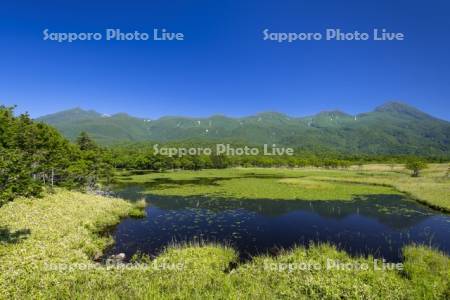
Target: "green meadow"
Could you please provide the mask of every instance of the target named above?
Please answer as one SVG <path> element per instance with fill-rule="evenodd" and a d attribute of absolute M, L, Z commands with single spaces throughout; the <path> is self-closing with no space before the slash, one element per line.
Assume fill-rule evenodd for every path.
<path fill-rule="evenodd" d="M 104 232 L 123 218 L 142 208 L 141 204 L 137 207 L 123 200 L 59 190 L 40 199 L 19 199 L 0 207 L 0 299 L 217 299 L 280 299 L 284 298 L 307 299 L 444 299 L 449 298 L 450 258 L 438 251 L 421 246 L 409 246 L 403 249 L 405 261 L 403 270 L 393 269 L 379 270 L 380 265 L 375 266 L 372 258 L 352 257 L 330 245 L 312 245 L 308 248 L 298 247 L 275 256 L 259 256 L 246 263 L 239 262 L 237 253 L 227 246 L 194 244 L 169 246 L 161 255 L 154 259 L 142 255 L 134 259 L 135 265 L 147 267 L 139 269 L 112 267 L 94 261 L 112 241 Z M 317 269 L 298 266 L 295 262 L 304 262 L 324 268 L 330 259 L 341 264 L 356 266 L 367 265 L 367 269 Z M 165 175 L 188 179 L 185 173 Z M 295 186 L 297 182 L 279 182 L 280 185 Z M 244 171 L 227 170 L 229 176 Z M 214 174 L 205 172 L 205 177 Z M 335 172 L 326 172 L 329 176 Z"/>
<path fill-rule="evenodd" d="M 445 164 L 433 164 L 424 170 L 421 177 L 411 177 L 410 172 L 401 165 L 367 165 L 340 170 L 312 168 L 291 169 L 275 168 L 235 168 L 215 170 L 187 171 L 169 171 L 161 173 L 153 172 L 142 175 L 132 175 L 136 172 L 122 172 L 118 174 L 118 183 L 139 183 L 146 184 L 148 193 L 159 195 L 182 196 L 205 196 L 215 198 L 255 199 L 310 200 L 350 200 L 370 195 L 406 194 L 410 197 L 433 208 L 445 211 L 450 211 L 450 178 L 448 174 L 449 165 Z"/>

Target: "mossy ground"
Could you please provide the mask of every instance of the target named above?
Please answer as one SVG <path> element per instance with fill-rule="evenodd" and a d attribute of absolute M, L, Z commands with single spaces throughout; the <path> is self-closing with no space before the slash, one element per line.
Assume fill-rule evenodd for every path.
<path fill-rule="evenodd" d="M 304 262 L 324 264 L 328 258 L 350 263 L 366 263 L 371 267 L 374 261 L 370 258 L 353 258 L 329 245 L 313 245 L 307 249 L 298 248 L 282 253 L 276 257 L 255 257 L 251 262 L 239 263 L 233 249 L 218 245 L 190 245 L 170 247 L 156 259 L 159 265 L 183 264 L 181 269 L 166 268 L 120 269 L 95 264 L 91 259 L 97 252 L 102 250 L 111 240 L 98 234 L 103 229 L 117 222 L 134 208 L 126 201 L 71 192 L 60 191 L 40 199 L 19 199 L 0 208 L 0 299 L 282 299 L 444 299 L 449 296 L 450 262 L 448 256 L 424 247 L 410 246 L 405 249 L 405 270 L 375 271 L 372 267 L 365 271 L 319 270 L 293 270 L 275 271 L 266 265 L 285 265 Z M 96 266 L 91 268 L 56 271 L 47 266 L 58 263 L 75 265 Z M 145 258 L 141 262 L 156 262 Z"/>

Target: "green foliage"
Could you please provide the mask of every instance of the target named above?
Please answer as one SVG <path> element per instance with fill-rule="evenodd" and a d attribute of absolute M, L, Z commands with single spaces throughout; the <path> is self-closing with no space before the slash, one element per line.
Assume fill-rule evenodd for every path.
<path fill-rule="evenodd" d="M 228 159 L 226 155 L 221 154 L 219 155 L 211 155 L 211 167 L 217 169 L 222 169 L 228 167 L 230 164 L 230 159 Z"/>
<path fill-rule="evenodd" d="M 36 180 L 34 180 L 28 167 L 26 158 L 22 152 L 16 150 L 4 149 L 0 149 L 0 206 L 8 201 L 12 200 L 16 197 L 21 195 L 24 196 L 32 196 L 37 195 L 41 192 L 41 187 Z"/>
<path fill-rule="evenodd" d="M 95 150 L 98 148 L 96 144 L 90 137 L 87 133 L 83 131 L 83 132 L 80 133 L 76 140 L 76 144 L 79 146 L 80 150 L 85 151 Z"/>
<path fill-rule="evenodd" d="M 408 161 L 405 166 L 406 168 L 407 169 L 412 171 L 412 177 L 418 177 L 421 170 L 427 168 L 427 165 L 423 160 L 413 159 L 409 161 Z"/>
<path fill-rule="evenodd" d="M 155 155 L 153 151 L 153 143 L 147 142 L 139 143 L 127 143 L 108 147 L 111 163 L 115 168 L 120 169 L 150 170 L 159 171 L 179 169 L 188 170 L 213 169 L 220 169 L 232 167 L 262 167 L 266 168 L 277 167 L 285 167 L 294 168 L 311 166 L 329 169 L 345 169 L 353 165 L 360 165 L 378 162 L 383 163 L 388 162 L 392 165 L 420 158 L 414 156 L 396 155 L 349 155 L 323 151 L 314 152 L 297 149 L 294 156 L 289 156 L 285 155 L 281 156 L 252 155 L 246 156 L 207 155 L 188 155 L 180 157 L 176 156 L 172 157 L 161 155 Z M 177 143 L 173 142 L 165 144 L 160 144 L 159 147 L 190 148 L 206 148 L 215 149 L 215 145 L 208 143 L 197 144 L 191 140 Z M 243 145 L 237 144 L 232 144 L 233 148 L 243 147 Z M 430 162 L 436 160 L 428 159 Z M 263 153 L 262 148 L 259 153 Z"/>
<path fill-rule="evenodd" d="M 77 188 L 94 187 L 100 178 L 111 178 L 112 171 L 105 151 L 97 147 L 85 133 L 79 139 L 79 146 L 72 144 L 67 140 L 55 129 L 43 123 L 34 122 L 26 113 L 16 117 L 13 108 L 0 107 L 0 205 L 12 200 L 19 196 L 39 196 L 45 186 L 52 187 L 56 185 Z"/>

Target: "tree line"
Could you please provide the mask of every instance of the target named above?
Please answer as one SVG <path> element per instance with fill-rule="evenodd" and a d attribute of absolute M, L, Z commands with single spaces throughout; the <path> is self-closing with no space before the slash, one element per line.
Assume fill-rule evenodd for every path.
<path fill-rule="evenodd" d="M 66 139 L 55 129 L 45 124 L 33 121 L 28 114 L 14 115 L 14 107 L 0 106 L 0 205 L 20 196 L 39 196 L 46 187 L 63 186 L 63 187 L 84 189 L 94 187 L 100 178 L 110 178 L 112 172 L 111 163 L 108 159 L 108 152 L 96 145 L 86 134 L 82 134 L 74 144 Z"/>
<path fill-rule="evenodd" d="M 396 156 L 390 155 L 353 155 L 345 154 L 318 149 L 315 151 L 311 151 L 299 149 L 295 150 L 296 155 L 290 156 L 286 155 L 276 156 L 255 155 L 241 156 L 211 155 L 184 155 L 181 157 L 175 156 L 171 157 L 164 155 L 154 153 L 152 143 L 127 143 L 123 145 L 110 146 L 109 150 L 114 168 L 119 169 L 149 170 L 160 171 L 178 169 L 190 170 L 211 169 L 234 167 L 286 167 L 291 168 L 300 167 L 337 168 L 346 168 L 353 165 L 361 165 L 370 163 L 399 164 L 404 164 L 415 161 L 424 162 L 445 162 L 449 160 L 438 157 L 421 157 L 401 155 Z M 199 143 L 192 146 L 190 142 L 169 143 L 167 146 L 176 147 L 198 147 Z M 202 146 L 215 148 L 210 144 L 203 144 Z M 236 144 L 237 148 L 242 145 Z"/>

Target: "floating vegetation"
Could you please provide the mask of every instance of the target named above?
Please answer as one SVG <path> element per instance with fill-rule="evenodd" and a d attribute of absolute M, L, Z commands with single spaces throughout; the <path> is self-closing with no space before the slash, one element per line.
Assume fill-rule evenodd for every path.
<path fill-rule="evenodd" d="M 325 200 L 352 200 L 356 198 L 364 199 L 367 195 L 408 193 L 416 200 L 442 210 L 450 211 L 450 178 L 444 177 L 448 169 L 448 165 L 442 164 L 430 165 L 420 178 L 412 178 L 408 172 L 393 170 L 387 165 L 369 165 L 360 170 L 351 169 L 345 170 L 308 169 L 256 168 L 243 168 L 216 170 L 187 171 L 160 173 L 150 173 L 142 175 L 134 175 L 131 180 L 124 181 L 124 188 L 120 188 L 125 195 L 128 189 L 131 194 L 135 194 L 136 187 L 131 187 L 128 183 L 137 183 L 141 193 L 178 196 L 188 196 L 209 197 L 210 202 L 216 198 L 238 199 Z"/>

